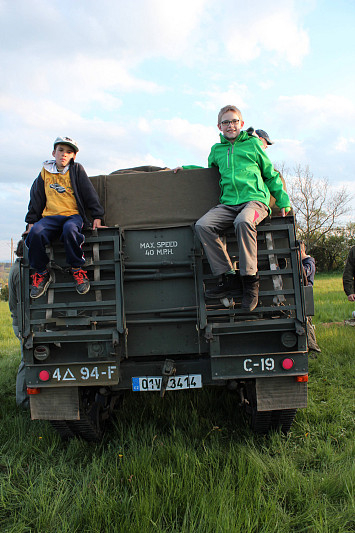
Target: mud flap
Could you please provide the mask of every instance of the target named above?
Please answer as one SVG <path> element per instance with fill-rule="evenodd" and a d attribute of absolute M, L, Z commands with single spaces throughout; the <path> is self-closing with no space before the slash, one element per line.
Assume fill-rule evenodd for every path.
<path fill-rule="evenodd" d="M 263 411 L 287 409 L 295 409 L 307 407 L 307 382 L 302 383 L 296 382 L 294 375 L 289 377 L 261 378 L 256 378 L 257 411 Z"/>
<path fill-rule="evenodd" d="M 54 388 L 42 388 L 40 393 L 35 395 L 30 395 L 30 400 L 31 420 L 80 420 L 79 407 L 79 400 L 78 387 L 56 387 Z"/>

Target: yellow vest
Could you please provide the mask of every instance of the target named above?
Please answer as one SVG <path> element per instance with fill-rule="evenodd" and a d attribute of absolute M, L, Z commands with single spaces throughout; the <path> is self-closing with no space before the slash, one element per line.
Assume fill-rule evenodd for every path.
<path fill-rule="evenodd" d="M 49 172 L 44 168 L 42 168 L 41 175 L 44 182 L 44 186 L 46 198 L 46 206 L 42 214 L 43 217 L 56 215 L 69 216 L 79 213 L 70 178 L 69 170 L 64 174 L 53 174 Z"/>

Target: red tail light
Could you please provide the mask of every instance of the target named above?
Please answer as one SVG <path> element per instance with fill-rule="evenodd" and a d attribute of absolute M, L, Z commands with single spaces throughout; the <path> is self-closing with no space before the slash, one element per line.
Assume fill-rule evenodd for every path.
<path fill-rule="evenodd" d="M 27 387 L 27 394 L 29 395 L 33 395 L 40 394 L 41 390 L 40 388 L 33 388 Z"/>
<path fill-rule="evenodd" d="M 286 358 L 281 361 L 281 365 L 284 370 L 289 370 L 293 368 L 294 364 L 294 363 L 293 359 L 289 358 Z"/>
<path fill-rule="evenodd" d="M 308 374 L 306 375 L 300 376 L 296 376 L 295 378 L 296 382 L 308 382 Z"/>
<path fill-rule="evenodd" d="M 43 370 L 39 372 L 39 376 L 38 376 L 41 381 L 48 381 L 50 378 L 50 374 L 47 370 Z"/>

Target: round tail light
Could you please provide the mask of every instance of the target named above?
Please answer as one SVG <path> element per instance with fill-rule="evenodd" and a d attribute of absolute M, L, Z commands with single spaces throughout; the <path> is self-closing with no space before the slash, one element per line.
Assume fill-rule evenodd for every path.
<path fill-rule="evenodd" d="M 50 378 L 50 374 L 47 370 L 43 370 L 39 372 L 39 379 L 42 381 L 48 381 Z"/>
<path fill-rule="evenodd" d="M 289 370 L 293 368 L 294 364 L 294 363 L 293 359 L 289 358 L 286 358 L 282 360 L 281 365 L 284 370 Z"/>

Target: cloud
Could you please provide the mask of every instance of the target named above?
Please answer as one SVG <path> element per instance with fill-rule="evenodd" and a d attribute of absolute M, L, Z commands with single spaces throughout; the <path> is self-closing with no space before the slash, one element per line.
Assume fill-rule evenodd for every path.
<path fill-rule="evenodd" d="M 264 52 L 271 53 L 275 64 L 285 60 L 293 66 L 299 66 L 310 50 L 308 33 L 301 26 L 300 20 L 302 11 L 299 4 L 295 4 L 294 0 L 277 0 L 271 3 L 266 3 L 261 0 L 255 0 L 248 5 L 244 3 L 243 10 L 238 9 L 234 0 L 229 0 L 222 5 L 228 14 L 225 24 L 226 31 L 221 30 L 224 35 L 223 41 L 231 59 L 237 63 L 246 63 L 256 59 Z"/>
<path fill-rule="evenodd" d="M 267 90 L 273 88 L 275 85 L 275 81 L 271 80 L 267 80 L 265 81 L 261 81 L 260 80 L 259 85 L 263 90 Z"/>
<path fill-rule="evenodd" d="M 333 135 L 338 130 L 343 130 L 353 125 L 355 118 L 355 106 L 352 100 L 343 96 L 332 94 L 327 94 L 316 96 L 309 94 L 300 94 L 302 95 L 284 96 L 279 96 L 275 112 L 284 123 L 291 123 L 293 128 L 298 130 L 306 128 L 311 136 L 312 131 L 324 130 L 328 137 L 328 143 L 330 131 Z"/>
<path fill-rule="evenodd" d="M 295 139 L 273 139 L 275 143 L 268 151 L 269 157 L 273 160 L 282 161 L 297 162 L 301 164 L 307 163 L 307 153 L 305 144 L 301 140 Z"/>
<path fill-rule="evenodd" d="M 317 115 L 317 118 L 323 122 L 328 122 L 337 117 L 355 116 L 355 107 L 353 102 L 345 97 L 332 94 L 327 94 L 320 96 L 306 95 L 295 95 L 291 97 L 281 96 L 280 98 L 280 102 L 285 102 L 288 107 L 293 107 L 297 112 L 300 111 L 307 115 L 311 113 Z"/>
<path fill-rule="evenodd" d="M 151 81 L 148 81 L 132 75 L 127 67 L 120 61 L 108 58 L 92 58 L 81 54 L 71 59 L 67 66 L 65 58 L 58 58 L 56 62 L 43 68 L 43 61 L 40 56 L 29 64 L 18 62 L 20 70 L 18 77 L 19 84 L 13 87 L 14 76 L 4 77 L 1 90 L 2 96 L 0 103 L 1 108 L 6 109 L 5 98 L 17 98 L 24 104 L 31 107 L 25 98 L 38 101 L 49 99 L 71 110 L 83 111 L 94 104 L 105 110 L 113 110 L 119 108 L 122 104 L 122 100 L 116 95 L 129 92 L 158 93 L 164 90 L 163 86 Z M 63 73 L 62 77 L 58 72 Z"/>
<path fill-rule="evenodd" d="M 30 3 L 26 0 L 19 0 L 14 4 L 9 2 L 3 6 L 3 19 L 7 23 L 1 26 L 3 36 L 6 40 L 8 49 L 19 50 L 27 50 L 27 57 L 38 51 L 38 43 L 47 43 L 45 50 L 41 49 L 41 53 L 54 62 L 58 56 L 66 55 L 68 66 L 74 54 L 84 53 L 93 58 L 101 56 L 103 52 L 113 58 L 120 58 L 124 61 L 139 61 L 151 57 L 159 56 L 171 59 L 183 56 L 185 52 L 198 37 L 196 30 L 200 26 L 203 10 L 210 0 L 181 0 L 173 5 L 165 0 L 135 0 L 135 2 L 112 2 L 112 0 L 101 0 L 99 9 L 96 1 L 92 0 L 78 1 L 74 3 L 70 0 L 48 2 L 44 0 L 37 0 Z M 11 31 L 16 26 L 17 32 Z"/>
<path fill-rule="evenodd" d="M 248 108 L 245 98 L 248 92 L 248 87 L 244 84 L 233 82 L 225 89 L 218 87 L 213 87 L 213 89 L 209 91 L 200 91 L 198 93 L 200 100 L 196 101 L 196 105 L 206 110 L 212 111 L 216 112 L 227 104 L 236 105 L 242 110 Z M 216 121 L 217 123 L 217 116 Z"/>
<path fill-rule="evenodd" d="M 340 136 L 333 145 L 335 151 L 342 152 L 353 152 L 355 147 L 355 139 L 353 138 L 346 138 L 342 136 Z"/>
<path fill-rule="evenodd" d="M 190 123 L 188 120 L 179 118 L 178 117 L 168 120 L 155 119 L 151 122 L 151 132 L 155 133 L 155 135 L 163 135 L 165 140 L 167 143 L 172 142 L 176 146 L 184 147 L 194 152 L 198 157 L 202 157 L 206 162 L 210 146 L 218 141 L 218 132 L 216 131 L 216 127 Z"/>

